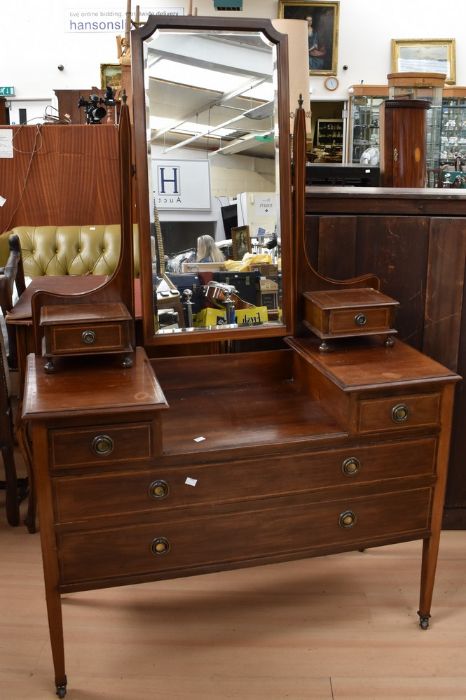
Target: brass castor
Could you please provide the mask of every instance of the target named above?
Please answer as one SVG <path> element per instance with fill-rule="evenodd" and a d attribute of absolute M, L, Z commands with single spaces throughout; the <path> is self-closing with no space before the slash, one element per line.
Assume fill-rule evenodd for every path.
<path fill-rule="evenodd" d="M 421 629 L 426 630 L 429 628 L 429 622 L 430 616 L 429 614 L 425 615 L 422 614 L 418 612 L 419 618 L 419 624 L 421 628 Z"/>
<path fill-rule="evenodd" d="M 56 695 L 60 698 L 65 698 L 67 690 L 67 680 L 65 675 L 65 679 L 64 682 L 60 683 L 56 683 Z"/>

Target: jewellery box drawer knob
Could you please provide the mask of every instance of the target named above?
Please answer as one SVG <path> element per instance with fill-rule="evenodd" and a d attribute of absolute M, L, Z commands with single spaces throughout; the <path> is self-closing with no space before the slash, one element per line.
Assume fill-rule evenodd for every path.
<path fill-rule="evenodd" d="M 157 537 L 152 541 L 151 548 L 152 553 L 156 556 L 160 556 L 164 555 L 168 553 L 170 549 L 170 545 L 168 539 L 164 537 Z"/>
<path fill-rule="evenodd" d="M 340 514 L 339 519 L 339 525 L 341 528 L 348 529 L 353 527 L 356 523 L 357 519 L 356 514 L 352 511 L 348 510 Z"/>
<path fill-rule="evenodd" d="M 113 452 L 114 447 L 114 443 L 112 439 L 109 435 L 102 434 L 94 437 L 92 441 L 92 449 L 95 454 L 99 456 L 107 456 Z"/>
<path fill-rule="evenodd" d="M 391 413 L 393 422 L 398 423 L 403 423 L 407 421 L 409 416 L 409 412 L 407 404 L 398 404 L 393 407 Z"/>
<path fill-rule="evenodd" d="M 367 318 L 365 314 L 363 313 L 359 313 L 355 315 L 354 320 L 355 324 L 359 326 L 363 326 L 367 324 Z"/>
<path fill-rule="evenodd" d="M 348 457 L 343 461 L 341 466 L 343 474 L 346 476 L 352 476 L 356 475 L 359 471 L 361 467 L 361 463 L 357 458 L 353 457 Z"/>
<path fill-rule="evenodd" d="M 166 498 L 169 494 L 169 487 L 168 483 L 164 480 L 155 480 L 150 484 L 149 489 L 149 495 L 153 498 L 158 500 Z"/>
<path fill-rule="evenodd" d="M 96 339 L 96 332 L 92 330 L 86 330 L 82 332 L 81 338 L 83 343 L 87 345 L 91 345 L 95 343 Z"/>

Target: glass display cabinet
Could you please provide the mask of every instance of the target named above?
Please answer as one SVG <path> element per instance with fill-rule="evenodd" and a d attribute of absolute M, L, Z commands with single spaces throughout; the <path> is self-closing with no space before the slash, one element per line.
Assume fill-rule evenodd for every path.
<path fill-rule="evenodd" d="M 379 110 L 381 104 L 388 96 L 388 86 L 352 86 L 349 101 L 349 127 L 347 155 L 347 163 L 360 163 L 363 153 L 370 148 L 378 149 L 380 142 Z"/>
<path fill-rule="evenodd" d="M 455 86 L 445 89 L 443 99 L 441 113 L 441 130 L 439 163 L 440 171 L 438 187 L 451 187 L 466 188 L 466 87 Z"/>

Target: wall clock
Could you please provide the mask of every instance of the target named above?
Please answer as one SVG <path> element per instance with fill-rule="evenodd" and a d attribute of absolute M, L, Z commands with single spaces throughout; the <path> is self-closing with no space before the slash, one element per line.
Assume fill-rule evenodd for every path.
<path fill-rule="evenodd" d="M 324 84 L 325 88 L 331 91 L 333 91 L 337 89 L 339 85 L 339 83 L 338 79 L 334 76 L 328 76 L 324 82 Z"/>

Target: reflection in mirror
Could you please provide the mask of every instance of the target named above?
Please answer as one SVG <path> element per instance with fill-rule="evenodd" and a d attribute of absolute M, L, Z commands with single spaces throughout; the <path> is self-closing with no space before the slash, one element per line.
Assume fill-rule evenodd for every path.
<path fill-rule="evenodd" d="M 153 263 L 154 330 L 156 334 L 174 334 L 189 331 L 257 326 L 268 327 L 282 324 L 281 246 L 279 196 L 276 55 L 276 46 L 260 31 L 170 29 L 158 30 L 144 42 L 145 99 L 148 148 L 149 195 L 152 199 L 151 236 Z"/>

